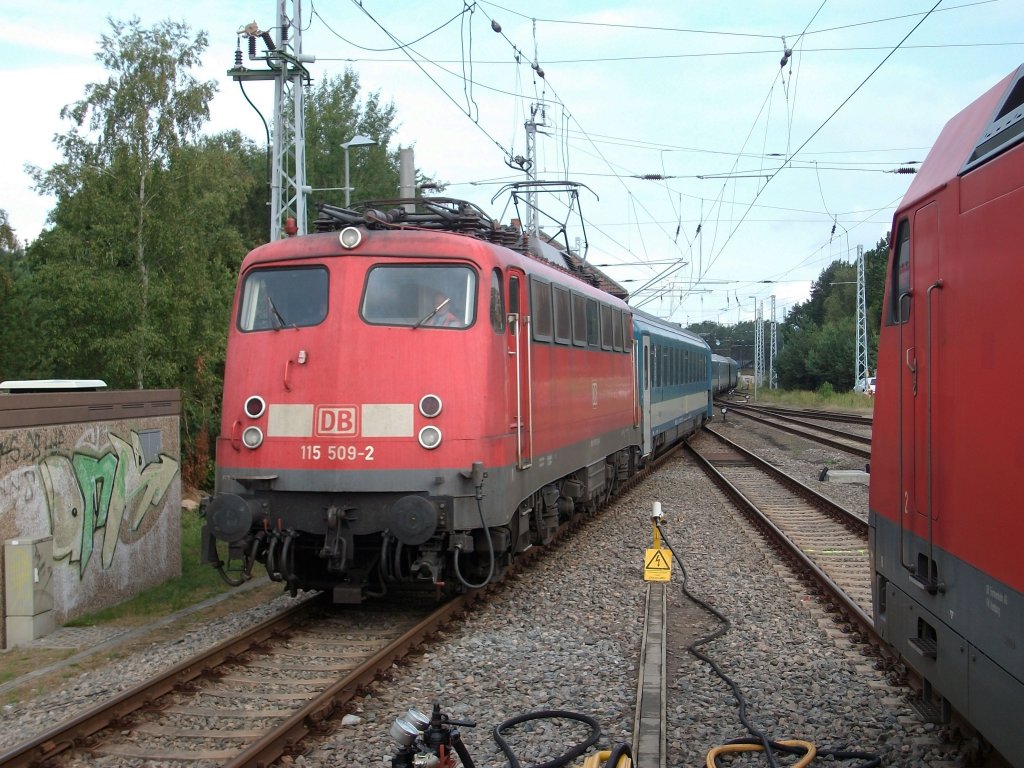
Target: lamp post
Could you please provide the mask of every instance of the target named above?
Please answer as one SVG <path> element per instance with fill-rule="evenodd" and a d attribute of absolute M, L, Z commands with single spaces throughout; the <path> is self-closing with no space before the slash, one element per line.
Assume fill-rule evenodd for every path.
<path fill-rule="evenodd" d="M 344 175 L 345 207 L 349 207 L 351 199 L 350 175 L 349 152 L 349 148 L 353 146 L 372 146 L 377 145 L 377 141 L 365 135 L 357 135 L 348 141 L 340 144 L 344 151 Z"/>

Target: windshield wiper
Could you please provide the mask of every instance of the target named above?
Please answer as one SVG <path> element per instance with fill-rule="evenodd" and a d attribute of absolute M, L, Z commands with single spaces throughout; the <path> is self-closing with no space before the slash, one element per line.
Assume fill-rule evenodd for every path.
<path fill-rule="evenodd" d="M 436 315 L 439 311 L 445 307 L 451 302 L 450 296 L 443 301 L 422 319 L 412 326 L 413 329 L 419 328 Z"/>
<path fill-rule="evenodd" d="M 283 317 L 277 308 L 272 298 L 268 295 L 267 299 L 274 318 L 278 321 L 274 326 L 274 330 L 279 330 L 285 327 L 297 328 L 296 324 L 289 324 Z"/>

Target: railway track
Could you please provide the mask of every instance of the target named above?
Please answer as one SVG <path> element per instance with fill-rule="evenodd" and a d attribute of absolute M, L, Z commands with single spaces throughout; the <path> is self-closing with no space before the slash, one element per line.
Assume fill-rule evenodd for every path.
<path fill-rule="evenodd" d="M 825 591 L 831 604 L 862 633 L 874 637 L 871 601 L 871 569 L 868 551 L 868 525 L 863 519 L 828 499 L 706 426 L 701 435 L 691 440 L 688 446 L 701 466 L 721 489 L 750 517 L 757 527 L 786 551 L 788 557 L 798 563 L 801 570 Z"/>
<path fill-rule="evenodd" d="M 231 766 L 265 765 L 290 751 L 309 733 L 319 728 L 382 672 L 465 610 L 481 593 L 475 590 L 430 610 L 374 605 L 351 610 L 333 610 L 318 600 L 300 604 L 218 645 L 0 755 L 1 766 L 58 765 L 60 759 L 115 757 L 136 760 Z"/>
<path fill-rule="evenodd" d="M 871 427 L 873 423 L 873 416 L 846 412 L 764 405 L 750 403 L 746 398 L 732 399 L 723 398 L 719 405 L 732 406 L 741 406 L 754 412 L 783 417 L 791 417 L 798 420 L 825 421 Z"/>
<path fill-rule="evenodd" d="M 846 430 L 815 423 L 807 419 L 797 418 L 788 414 L 730 401 L 722 401 L 719 406 L 726 409 L 728 414 L 736 414 L 759 423 L 803 438 L 817 442 L 866 459 L 870 459 L 871 437 Z M 850 422 L 862 425 L 862 422 Z"/>
<path fill-rule="evenodd" d="M 391 607 L 383 601 L 356 607 L 331 608 L 324 598 L 307 601 L 238 634 L 0 754 L 0 767 L 58 766 L 64 761 L 118 758 L 142 762 L 228 766 L 266 766 L 281 757 L 304 750 L 303 739 L 313 732 L 332 729 L 329 721 L 342 713 L 347 703 L 413 649 L 421 645 L 477 601 L 503 584 L 501 578 L 485 588 L 472 590 L 430 610 L 406 605 Z M 519 557 L 504 575 L 518 573 L 591 517 L 579 513 L 561 526 L 551 545 L 533 547 Z M 616 491 L 620 494 L 643 480 L 680 448 L 679 444 L 623 483 Z"/>
<path fill-rule="evenodd" d="M 817 598 L 835 626 L 859 648 L 851 663 L 864 656 L 873 657 L 872 667 L 885 671 L 892 684 L 906 687 L 910 704 L 925 722 L 939 723 L 929 690 L 916 670 L 904 664 L 875 630 L 872 615 L 872 568 L 868 546 L 868 525 L 865 520 L 828 499 L 707 426 L 687 444 L 698 463 L 773 545 L 784 553 L 796 575 Z M 967 748 L 979 765 L 1009 768 L 997 753 L 979 748 L 977 741 Z M 947 713 L 956 729 L 969 737 L 975 730 L 958 712 Z"/>

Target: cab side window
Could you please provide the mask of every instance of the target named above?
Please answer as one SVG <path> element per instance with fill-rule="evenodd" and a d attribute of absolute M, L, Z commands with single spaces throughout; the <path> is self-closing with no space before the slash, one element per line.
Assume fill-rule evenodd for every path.
<path fill-rule="evenodd" d="M 890 298 L 886 321 L 887 325 L 901 324 L 910 321 L 910 307 L 912 299 L 910 294 L 912 270 L 910 224 L 909 219 L 904 219 L 899 223 L 891 271 Z"/>
<path fill-rule="evenodd" d="M 501 271 L 494 268 L 491 278 L 490 299 L 490 307 L 489 314 L 492 327 L 495 332 L 502 333 L 505 327 L 505 312 Z"/>

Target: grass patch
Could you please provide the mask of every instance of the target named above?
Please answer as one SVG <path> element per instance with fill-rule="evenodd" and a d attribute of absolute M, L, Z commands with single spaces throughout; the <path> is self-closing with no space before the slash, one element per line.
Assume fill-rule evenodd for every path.
<path fill-rule="evenodd" d="M 184 509 L 181 514 L 181 541 L 182 575 L 150 589 L 123 603 L 69 620 L 64 626 L 82 627 L 113 623 L 134 626 L 146 623 L 147 619 L 165 615 L 203 601 L 231 589 L 211 565 L 200 563 L 200 535 L 203 520 L 196 513 Z"/>
<path fill-rule="evenodd" d="M 809 391 L 772 389 L 760 386 L 757 391 L 756 402 L 812 409 L 869 412 L 873 410 L 874 399 L 869 396 L 854 392 Z M 753 389 L 746 391 L 753 399 Z"/>

